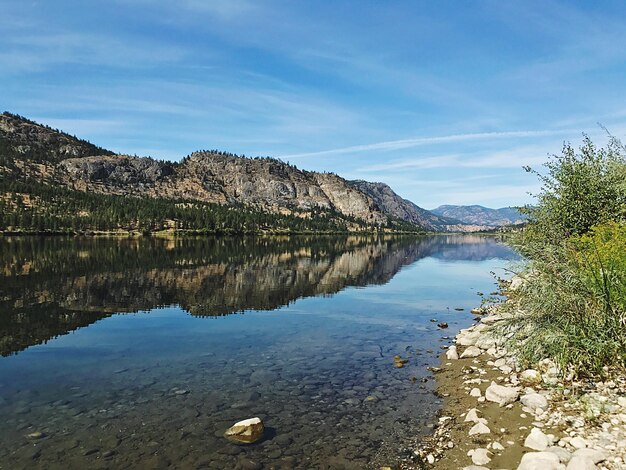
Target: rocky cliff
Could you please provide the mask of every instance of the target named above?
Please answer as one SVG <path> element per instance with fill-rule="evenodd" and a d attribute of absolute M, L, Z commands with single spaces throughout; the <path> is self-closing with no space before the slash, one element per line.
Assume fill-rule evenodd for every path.
<path fill-rule="evenodd" d="M 434 214 L 399 196 L 387 184 L 362 181 L 348 181 L 334 174 L 306 171 L 276 159 L 268 158 L 247 158 L 216 151 L 196 151 L 178 163 L 162 161 L 149 158 L 116 154 L 70 135 L 9 113 L 0 114 L 0 176 L 8 175 L 4 182 L 26 180 L 39 184 L 43 183 L 94 194 L 149 198 L 170 199 L 178 203 L 200 202 L 234 206 L 276 214 L 314 219 L 321 213 L 349 227 L 380 227 L 392 224 L 394 228 L 419 228 L 431 231 L 474 231 L 488 228 L 484 222 L 460 221 L 447 214 Z M 93 212 L 93 207 L 78 211 L 86 215 Z"/>
<path fill-rule="evenodd" d="M 113 152 L 103 149 L 86 141 L 47 126 L 38 124 L 21 116 L 5 112 L 0 117 L 0 154 L 20 159 L 39 162 L 56 163 L 67 158 L 95 155 L 112 155 Z"/>
<path fill-rule="evenodd" d="M 432 231 L 447 231 L 452 226 L 457 226 L 463 224 L 457 220 L 436 215 L 399 196 L 387 185 L 383 183 L 374 183 L 361 180 L 355 180 L 349 182 L 353 187 L 370 196 L 374 200 L 384 213 L 425 228 Z"/>

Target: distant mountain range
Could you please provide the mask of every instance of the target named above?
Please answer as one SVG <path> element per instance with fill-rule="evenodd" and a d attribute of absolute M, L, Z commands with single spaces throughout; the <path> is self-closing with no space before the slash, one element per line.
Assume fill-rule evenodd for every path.
<path fill-rule="evenodd" d="M 61 230 L 136 230 L 151 231 L 171 228 L 210 231 L 252 232 L 274 230 L 286 232 L 311 231 L 407 230 L 444 231 L 477 231 L 504 225 L 512 216 L 472 217 L 459 206 L 442 206 L 434 211 L 428 211 L 399 196 L 387 184 L 347 180 L 335 174 L 307 171 L 273 158 L 248 158 L 215 150 L 195 152 L 178 162 L 159 161 L 151 158 L 117 154 L 71 135 L 5 111 L 0 118 L 0 230 L 31 228 Z M 481 208 L 485 214 L 492 209 Z"/>
<path fill-rule="evenodd" d="M 430 212 L 442 217 L 459 220 L 461 223 L 468 224 L 483 225 L 500 227 L 505 226 L 523 224 L 526 220 L 526 216 L 520 213 L 518 209 L 510 207 L 495 209 L 488 208 L 478 205 L 460 206 L 462 205 L 441 205 Z"/>

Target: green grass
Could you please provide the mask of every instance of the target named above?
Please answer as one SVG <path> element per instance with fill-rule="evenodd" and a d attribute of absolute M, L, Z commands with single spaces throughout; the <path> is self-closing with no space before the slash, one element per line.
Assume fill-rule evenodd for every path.
<path fill-rule="evenodd" d="M 554 360 L 564 373 L 571 373 L 577 377 L 606 375 L 610 370 L 623 369 L 626 365 L 626 290 L 624 282 L 626 274 L 626 225 L 613 224 L 599 227 L 585 236 L 572 238 L 559 245 L 546 245 L 532 255 L 524 273 L 525 283 L 511 295 L 514 305 L 524 310 L 524 315 L 516 317 L 515 323 L 508 326 L 514 330 L 520 359 L 529 366 L 546 357 Z M 612 233 L 607 239 L 607 231 Z"/>

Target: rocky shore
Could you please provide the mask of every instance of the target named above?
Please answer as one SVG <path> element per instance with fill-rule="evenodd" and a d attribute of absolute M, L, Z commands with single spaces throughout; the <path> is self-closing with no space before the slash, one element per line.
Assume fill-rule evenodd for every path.
<path fill-rule="evenodd" d="M 443 355 L 441 367 L 437 372 L 439 394 L 446 398 L 446 404 L 434 434 L 418 450 L 424 461 L 439 469 L 483 470 L 488 469 L 545 470 L 587 470 L 600 469 L 613 470 L 626 468 L 626 377 L 620 374 L 607 381 L 577 381 L 566 378 L 551 360 L 545 358 L 533 369 L 525 369 L 514 356 L 505 324 L 524 314 L 520 309 L 497 306 L 473 310 L 478 317 L 475 325 L 460 332 Z"/>

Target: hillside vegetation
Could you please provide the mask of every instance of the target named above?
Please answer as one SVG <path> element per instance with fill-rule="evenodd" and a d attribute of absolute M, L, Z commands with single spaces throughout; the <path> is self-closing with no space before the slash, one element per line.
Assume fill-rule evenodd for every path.
<path fill-rule="evenodd" d="M 375 199 L 335 174 L 304 171 L 279 160 L 270 158 L 247 158 L 216 150 L 195 152 L 177 163 L 117 154 L 55 129 L 38 124 L 21 116 L 5 112 L 0 117 L 0 232 L 51 232 L 130 231 L 151 232 L 165 230 L 190 231 L 206 233 L 311 233 L 361 231 L 405 231 L 416 232 L 435 228 L 439 217 L 432 215 L 427 226 L 382 208 Z"/>
<path fill-rule="evenodd" d="M 626 360 L 626 151 L 622 143 L 613 137 L 605 148 L 598 148 L 586 137 L 578 150 L 568 144 L 546 164 L 547 174 L 535 172 L 542 182 L 542 189 L 537 198 L 537 204 L 526 209 L 529 220 L 527 228 L 515 242 L 529 261 L 521 275 L 526 281 L 511 294 L 526 313 L 523 320 L 514 326 L 522 358 L 531 363 L 545 357 L 553 358 L 565 372 L 575 376 L 600 374 L 605 376 L 614 368 L 624 368 Z"/>

